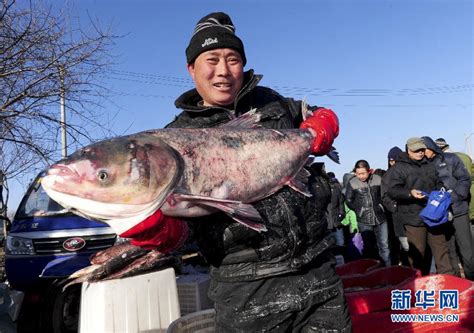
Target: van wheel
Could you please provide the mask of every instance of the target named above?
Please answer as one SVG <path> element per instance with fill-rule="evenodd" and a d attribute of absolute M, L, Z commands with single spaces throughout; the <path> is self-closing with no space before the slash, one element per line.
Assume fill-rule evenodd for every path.
<path fill-rule="evenodd" d="M 81 290 L 81 284 L 73 285 L 63 291 L 62 288 L 64 285 L 64 280 L 53 284 L 46 297 L 46 306 L 43 310 L 42 323 L 42 330 L 55 333 L 77 333 L 78 331 L 79 314 Z"/>

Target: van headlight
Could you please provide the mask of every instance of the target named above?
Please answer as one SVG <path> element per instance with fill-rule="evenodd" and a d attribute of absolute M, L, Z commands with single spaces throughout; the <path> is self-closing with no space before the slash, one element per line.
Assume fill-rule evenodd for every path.
<path fill-rule="evenodd" d="M 31 255 L 35 254 L 33 243 L 32 239 L 11 236 L 7 236 L 6 240 L 5 253 L 9 255 Z"/>

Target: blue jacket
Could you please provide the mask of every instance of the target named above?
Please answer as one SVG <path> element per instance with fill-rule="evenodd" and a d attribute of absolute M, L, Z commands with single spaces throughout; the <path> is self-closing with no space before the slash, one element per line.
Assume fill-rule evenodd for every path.
<path fill-rule="evenodd" d="M 469 209 L 469 204 L 468 200 L 470 191 L 471 181 L 470 175 L 460 157 L 453 153 L 443 152 L 434 142 L 430 137 L 423 137 L 423 140 L 428 149 L 432 150 L 437 154 L 429 161 L 434 164 L 440 178 L 447 190 L 452 190 L 451 196 L 452 202 L 451 206 L 454 216 L 460 216 L 468 213 Z"/>

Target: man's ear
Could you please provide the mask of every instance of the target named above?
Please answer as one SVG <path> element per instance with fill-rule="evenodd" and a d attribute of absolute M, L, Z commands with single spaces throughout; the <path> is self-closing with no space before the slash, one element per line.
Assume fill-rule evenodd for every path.
<path fill-rule="evenodd" d="M 188 64 L 186 65 L 189 73 L 191 76 L 194 82 L 195 72 L 194 63 L 191 64 Z"/>

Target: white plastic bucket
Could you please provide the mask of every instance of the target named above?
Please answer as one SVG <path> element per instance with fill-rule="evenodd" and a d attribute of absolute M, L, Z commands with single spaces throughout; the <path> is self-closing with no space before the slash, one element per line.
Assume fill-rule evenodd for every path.
<path fill-rule="evenodd" d="M 164 270 L 127 278 L 93 283 L 84 283 L 82 287 L 79 327 L 79 333 L 100 332 L 165 332 L 171 322 L 180 317 L 180 310 L 174 268 L 169 268 Z"/>

